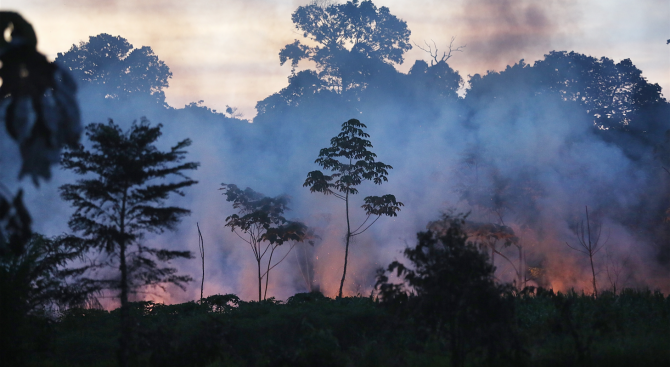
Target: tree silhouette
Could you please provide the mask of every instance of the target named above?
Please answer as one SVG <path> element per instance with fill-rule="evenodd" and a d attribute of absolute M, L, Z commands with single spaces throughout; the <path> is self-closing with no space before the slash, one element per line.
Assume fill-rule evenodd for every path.
<path fill-rule="evenodd" d="M 88 268 L 87 266 L 76 268 L 63 267 L 70 262 L 81 258 L 83 254 L 82 247 L 61 244 L 58 238 L 49 238 L 35 233 L 26 245 L 22 254 L 11 252 L 0 255 L 0 327 L 0 364 L 8 366 L 22 365 L 30 348 L 26 349 L 26 344 L 33 338 L 39 339 L 42 335 L 30 334 L 26 330 L 31 322 L 39 322 L 37 316 L 46 314 L 55 308 L 89 305 L 98 301 L 92 296 L 98 289 L 95 284 L 79 278 Z M 34 350 L 39 353 L 44 351 Z"/>
<path fill-rule="evenodd" d="M 387 180 L 388 171 L 392 166 L 375 161 L 376 154 L 368 150 L 372 145 L 367 134 L 362 129 L 367 127 L 358 120 L 351 119 L 342 124 L 342 130 L 337 136 L 332 138 L 330 147 L 321 149 L 319 156 L 315 162 L 320 165 L 323 169 L 332 171 L 333 175 L 326 175 L 320 170 L 309 172 L 303 187 L 310 187 L 310 192 L 318 192 L 328 195 L 332 195 L 345 202 L 345 211 L 347 226 L 344 265 L 343 274 L 339 288 L 338 297 L 342 297 L 343 287 L 346 275 L 350 239 L 364 232 L 383 215 L 390 216 L 396 216 L 403 203 L 396 201 L 395 195 L 369 196 L 363 199 L 365 203 L 362 207 L 367 215 L 366 220 L 353 230 L 350 223 L 349 210 L 350 196 L 358 193 L 357 187 L 365 180 L 373 181 L 377 185 Z M 369 225 L 365 226 L 372 215 L 377 217 Z"/>
<path fill-rule="evenodd" d="M 305 225 L 299 222 L 288 221 L 283 215 L 284 211 L 288 210 L 289 197 L 282 195 L 274 198 L 268 197 L 249 188 L 242 190 L 235 185 L 222 183 L 222 189 L 227 201 L 233 202 L 233 208 L 238 209 L 239 213 L 227 217 L 225 226 L 228 227 L 252 248 L 257 265 L 258 293 L 259 302 L 267 297 L 270 271 L 284 260 L 293 248 L 291 245 L 285 256 L 273 265 L 272 258 L 275 250 L 286 241 L 301 242 L 306 238 L 307 229 Z M 269 252 L 269 257 L 265 272 L 261 273 L 262 258 Z M 265 293 L 262 292 L 262 282 L 265 277 Z M 248 237 L 246 238 L 238 233 L 237 228 Z"/>
<path fill-rule="evenodd" d="M 39 178 L 47 180 L 51 177 L 50 165 L 58 163 L 61 149 L 64 145 L 78 142 L 81 132 L 80 115 L 75 95 L 76 91 L 76 84 L 68 72 L 56 64 L 48 62 L 45 56 L 36 50 L 37 37 L 32 26 L 19 13 L 0 11 L 0 82 L 1 116 L 9 136 L 19 144 L 22 164 L 19 176 L 30 175 L 35 186 L 39 186 Z M 0 182 L 0 261 L 5 270 L 10 269 L 14 266 L 14 262 L 24 258 L 27 247 L 32 236 L 32 219 L 23 201 L 23 191 L 19 190 L 15 196 Z M 22 288 L 28 293 L 33 290 Z M 26 292 L 22 295 L 29 297 Z M 7 310 L 7 315 L 12 313 Z"/>
<path fill-rule="evenodd" d="M 451 365 L 464 366 L 468 354 L 480 348 L 486 348 L 489 359 L 495 360 L 496 354 L 510 347 L 514 348 L 515 338 L 512 332 L 513 310 L 511 300 L 501 296 L 509 290 L 506 286 L 496 285 L 493 275 L 495 270 L 484 252 L 480 252 L 474 244 L 468 242 L 468 237 L 461 227 L 465 224 L 463 215 L 453 217 L 445 215 L 440 222 L 449 226 L 439 233 L 430 231 L 417 233 L 418 241 L 416 247 L 404 249 L 404 256 L 412 263 L 409 267 L 395 260 L 385 269 L 379 269 L 376 288 L 383 304 L 394 306 L 402 312 L 401 317 L 410 317 L 417 320 L 422 327 L 436 334 L 440 343 L 444 342 L 451 355 Z M 395 273 L 403 281 L 399 284 L 389 283 L 388 273 Z"/>
<path fill-rule="evenodd" d="M 75 183 L 62 185 L 59 190 L 63 200 L 70 202 L 75 210 L 68 223 L 71 230 L 79 235 L 66 236 L 62 241 L 105 255 L 102 260 L 91 265 L 91 271 L 117 267 L 120 272 L 106 278 L 89 278 L 102 289 L 119 290 L 121 303 L 121 332 L 119 360 L 121 366 L 128 366 L 131 331 L 129 316 L 128 294 L 143 286 L 160 286 L 165 283 L 174 284 L 184 289 L 184 283 L 192 280 L 190 276 L 176 274 L 176 268 L 158 266 L 157 262 L 168 262 L 173 259 L 193 257 L 189 251 L 174 251 L 149 247 L 142 243 L 145 233 L 161 233 L 167 230 L 173 230 L 182 217 L 190 213 L 188 209 L 163 205 L 171 194 L 184 195 L 182 189 L 197 183 L 184 175 L 183 171 L 196 169 L 200 164 L 191 162 L 183 163 L 190 140 L 186 139 L 164 152 L 157 149 L 154 144 L 161 134 L 161 124 L 152 127 L 147 119 L 143 118 L 138 125 L 135 121 L 129 130 L 124 132 L 110 120 L 107 124 L 95 123 L 86 126 L 86 134 L 93 145 L 90 150 L 79 145 L 67 150 L 63 155 L 62 162 L 63 168 L 84 176 Z M 164 183 L 155 181 L 177 176 L 177 180 Z"/>
<path fill-rule="evenodd" d="M 73 45 L 67 52 L 58 54 L 56 61 L 69 69 L 77 80 L 84 86 L 90 86 L 96 98 L 125 101 L 131 98 L 144 97 L 160 104 L 165 104 L 164 89 L 168 87 L 168 80 L 173 76 L 168 66 L 156 56 L 150 47 L 134 48 L 124 37 L 104 34 L 89 37 L 89 42 L 82 42 L 78 45 Z"/>
<path fill-rule="evenodd" d="M 361 2 L 354 0 L 343 4 L 333 4 L 322 6 L 315 3 L 300 7 L 292 14 L 292 20 L 296 27 L 313 46 L 308 45 L 296 40 L 282 49 L 279 54 L 282 65 L 289 60 L 294 69 L 302 59 L 306 59 L 315 62 L 319 71 L 319 75 L 331 88 L 342 92 L 360 86 L 361 76 L 370 73 L 364 69 L 375 68 L 375 62 L 400 65 L 403 61 L 403 54 L 412 48 L 409 42 L 410 32 L 407 28 L 406 23 L 392 15 L 387 7 L 378 8 L 369 0 Z"/>
<path fill-rule="evenodd" d="M 570 248 L 586 255 L 589 257 L 590 265 L 592 272 L 592 283 L 594 294 L 597 298 L 598 294 L 595 270 L 593 258 L 604 246 L 607 241 L 600 243 L 602 227 L 602 225 L 600 218 L 596 218 L 595 220 L 589 218 L 588 206 L 585 206 L 586 220 L 586 227 L 583 221 L 571 224 L 571 229 L 577 237 L 579 246 L 572 246 L 566 242 L 566 245 Z"/>
<path fill-rule="evenodd" d="M 0 40 L 0 78 L 2 82 L 0 89 L 0 98 L 3 99 L 4 120 L 7 131 L 11 137 L 19 143 L 23 163 L 19 177 L 29 174 L 37 186 L 39 177 L 50 179 L 50 165 L 58 162 L 60 150 L 64 145 L 78 142 L 81 132 L 80 117 L 75 95 L 77 87 L 69 73 L 55 63 L 48 62 L 45 56 L 36 50 L 37 38 L 31 25 L 17 13 L 2 11 L 0 15 L 0 30 L 4 33 Z M 4 38 L 8 30 L 12 32 L 8 40 Z"/>

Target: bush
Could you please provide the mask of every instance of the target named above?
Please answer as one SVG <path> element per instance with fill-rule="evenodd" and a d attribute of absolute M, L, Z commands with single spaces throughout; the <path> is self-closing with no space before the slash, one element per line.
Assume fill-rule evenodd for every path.
<path fill-rule="evenodd" d="M 386 270 L 379 270 L 377 284 L 380 300 L 405 319 L 414 318 L 427 341 L 433 339 L 449 351 L 452 365 L 463 366 L 469 355 L 476 355 L 499 365 L 506 361 L 518 365 L 523 358 L 514 325 L 514 303 L 510 287 L 496 284 L 493 277 L 495 268 L 489 263 L 487 255 L 479 251 L 475 245 L 467 242 L 467 237 L 460 227 L 464 221 L 464 216 L 451 217 L 445 216 L 445 222 L 451 223 L 445 234 L 440 236 L 430 231 L 417 233 L 418 242 L 415 247 L 405 249 L 404 256 L 413 264 L 410 268 L 395 260 Z M 404 281 L 400 284 L 390 284 L 386 273 L 394 273 Z"/>

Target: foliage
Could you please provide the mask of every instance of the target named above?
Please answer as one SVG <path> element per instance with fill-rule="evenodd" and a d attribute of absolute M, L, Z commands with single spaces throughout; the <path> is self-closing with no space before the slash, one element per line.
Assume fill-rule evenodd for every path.
<path fill-rule="evenodd" d="M 185 283 L 191 280 L 190 275 L 176 275 L 177 269 L 170 267 L 160 267 L 157 262 L 168 262 L 174 259 L 192 257 L 190 251 L 175 251 L 149 247 L 142 243 L 145 233 L 159 233 L 174 229 L 182 217 L 190 213 L 188 209 L 163 205 L 171 194 L 184 195 L 182 189 L 198 183 L 184 175 L 182 171 L 198 169 L 198 163 L 191 162 L 183 163 L 186 153 L 184 149 L 192 143 L 189 139 L 183 140 L 165 152 L 158 150 L 154 144 L 161 134 L 162 125 L 152 126 L 144 117 L 139 124 L 134 122 L 129 130 L 124 132 L 110 120 L 107 124 L 95 123 L 87 126 L 86 134 L 92 144 L 90 151 L 81 145 L 69 149 L 63 154 L 62 167 L 84 176 L 75 183 L 62 185 L 60 191 L 62 199 L 69 202 L 76 209 L 68 223 L 71 230 L 81 235 L 70 235 L 63 238 L 62 242 L 105 255 L 102 260 L 91 264 L 88 269 L 92 271 L 110 268 L 118 268 L 120 273 L 107 278 L 86 278 L 102 289 L 120 290 L 123 336 L 121 340 L 121 365 L 127 364 L 126 348 L 130 334 L 127 315 L 128 293 L 145 286 L 160 286 L 164 283 L 171 283 L 183 288 Z M 154 180 L 177 176 L 177 181 L 159 184 Z"/>
<path fill-rule="evenodd" d="M 22 164 L 18 179 L 28 174 L 35 185 L 39 187 L 39 177 L 48 180 L 51 176 L 50 166 L 58 161 L 62 145 L 78 142 L 81 131 L 79 110 L 75 97 L 76 85 L 69 73 L 57 65 L 48 61 L 45 56 L 37 51 L 37 37 L 32 26 L 20 15 L 14 12 L 0 11 L 0 100 L 0 116 L 10 137 L 18 143 Z M 76 249 L 54 246 L 52 241 L 32 234 L 32 219 L 23 201 L 23 189 L 13 196 L 0 182 L 0 301 L 0 362 L 4 365 L 22 366 L 32 353 L 39 352 L 48 338 L 49 320 L 36 317 L 36 313 L 42 312 L 51 303 L 68 304 L 86 296 L 89 289 L 72 287 L 66 284 L 64 278 L 77 273 L 60 269 L 64 262 L 79 254 Z"/>
<path fill-rule="evenodd" d="M 515 296 L 517 322 L 524 335 L 524 342 L 533 352 L 533 357 L 539 365 L 565 365 L 624 366 L 641 364 L 659 366 L 666 364 L 670 356 L 665 346 L 670 340 L 667 331 L 667 326 L 670 321 L 670 298 L 657 291 L 625 289 L 618 294 L 607 291 L 600 293 L 598 297 L 576 293 L 572 290 L 565 293 L 530 287 Z"/>
<path fill-rule="evenodd" d="M 142 332 L 138 339 L 139 363 L 145 366 L 371 366 L 436 366 L 454 365 L 437 337 L 426 337 L 426 328 L 410 314 L 397 313 L 367 297 L 331 299 L 317 293 L 294 294 L 286 303 L 275 301 L 245 302 L 232 295 L 217 295 L 208 297 L 201 303 L 189 302 L 181 304 L 167 305 L 145 302 L 131 303 L 131 313 Z M 530 289 L 513 295 L 514 319 L 518 326 L 519 340 L 530 352 L 528 364 L 541 367 L 587 364 L 594 366 L 626 366 L 631 365 L 664 366 L 669 358 L 667 326 L 670 321 L 670 298 L 657 292 L 626 290 L 617 295 L 604 292 L 597 298 L 571 292 L 563 294 L 540 289 Z M 56 331 L 51 353 L 34 365 L 114 366 L 114 340 L 118 334 L 118 310 L 108 312 L 100 310 L 70 309 L 62 314 L 54 326 Z M 570 322 L 582 340 L 591 339 L 588 357 L 579 362 Z M 519 366 L 522 361 L 509 362 L 500 356 L 491 363 L 497 366 L 511 365 Z M 482 356 L 472 354 L 468 361 L 469 365 L 487 365 Z"/>
<path fill-rule="evenodd" d="M 616 63 L 611 59 L 604 57 L 598 59 L 573 52 L 559 52 L 553 51 L 534 64 L 535 73 L 542 77 L 541 82 L 545 88 L 561 94 L 567 99 L 579 101 L 594 118 L 595 125 L 602 129 L 617 129 L 626 130 L 630 129 L 631 119 L 638 110 L 663 102 L 661 87 L 657 84 L 651 84 L 642 75 L 642 71 L 635 67 L 629 58 Z"/>
<path fill-rule="evenodd" d="M 21 365 L 31 353 L 40 353 L 31 348 L 27 339 L 48 339 L 48 330 L 31 330 L 38 335 L 26 336 L 24 333 L 31 328 L 31 323 L 48 327 L 49 320 L 40 321 L 39 315 L 48 315 L 58 308 L 83 305 L 97 289 L 87 282 L 77 279 L 87 268 L 63 268 L 67 263 L 82 257 L 82 249 L 70 246 L 61 246 L 58 240 L 35 234 L 27 245 L 23 254 L 19 255 L 13 252 L 6 253 L 0 256 L 0 343 L 3 351 L 0 356 L 3 365 Z"/>
<path fill-rule="evenodd" d="M 90 36 L 88 42 L 82 42 L 78 45 L 73 45 L 67 52 L 58 54 L 56 61 L 69 69 L 73 75 L 82 85 L 94 87 L 88 91 L 95 93 L 97 98 L 125 101 L 138 98 L 146 98 L 155 103 L 165 105 L 164 89 L 168 87 L 168 79 L 172 78 L 172 73 L 167 65 L 156 56 L 151 48 L 146 46 L 135 48 L 124 38 L 103 33 L 96 36 Z"/>
<path fill-rule="evenodd" d="M 388 171 L 392 166 L 375 161 L 376 154 L 367 149 L 372 147 L 368 134 L 362 130 L 367 126 L 355 119 L 351 119 L 342 124 L 342 130 L 337 136 L 332 138 L 330 147 L 321 149 L 316 161 L 323 169 L 333 171 L 332 175 L 326 175 L 319 170 L 309 172 L 303 186 L 310 188 L 310 193 L 319 192 L 325 195 L 332 195 L 345 202 L 347 227 L 345 253 L 344 270 L 339 289 L 338 296 L 342 297 L 344 283 L 346 274 L 349 245 L 351 237 L 361 234 L 365 231 L 383 215 L 392 217 L 396 216 L 403 203 L 397 201 L 394 195 L 389 194 L 382 196 L 369 196 L 363 199 L 365 203 L 362 207 L 367 215 L 366 220 L 358 227 L 352 231 L 349 216 L 349 196 L 359 193 L 357 187 L 365 180 L 372 181 L 378 185 L 387 180 Z M 371 216 L 377 216 L 368 226 L 364 227 Z"/>
<path fill-rule="evenodd" d="M 428 334 L 436 336 L 450 352 L 453 366 L 463 366 L 469 354 L 484 351 L 490 361 L 509 358 L 518 359 L 521 351 L 512 325 L 513 303 L 507 293 L 509 289 L 495 283 L 493 278 L 494 268 L 489 262 L 486 254 L 479 251 L 475 245 L 466 242 L 468 237 L 461 228 L 465 218 L 458 216 L 453 218 L 445 217 L 445 222 L 449 221 L 451 225 L 442 236 L 429 231 L 419 233 L 417 247 L 405 249 L 404 254 L 411 263 L 411 268 L 397 261 L 392 262 L 386 270 L 380 269 L 377 284 L 382 302 L 402 311 L 406 317 L 412 315 Z M 389 283 L 387 272 L 396 274 L 404 282 L 399 284 Z"/>
<path fill-rule="evenodd" d="M 353 88 L 360 87 L 364 80 L 360 78 L 369 73 L 368 69 L 375 69 L 375 62 L 388 63 L 402 63 L 404 53 L 410 49 L 409 38 L 411 32 L 407 28 L 406 23 L 392 15 L 387 7 L 378 8 L 369 0 L 361 2 L 355 0 L 342 4 L 332 4 L 324 7 L 314 4 L 299 7 L 291 16 L 296 28 L 305 38 L 317 44 L 313 46 L 306 45 L 297 40 L 283 48 L 279 54 L 282 65 L 289 60 L 295 69 L 301 59 L 307 59 L 316 63 L 319 70 L 319 77 L 331 87 L 341 92 Z"/>
<path fill-rule="evenodd" d="M 286 257 L 293 247 L 290 248 L 286 254 L 279 262 L 272 264 L 272 258 L 275 250 L 285 242 L 302 242 L 307 236 L 307 227 L 302 223 L 287 220 L 282 214 L 288 209 L 289 198 L 285 195 L 278 196 L 274 198 L 268 197 L 249 188 L 242 190 L 235 185 L 222 183 L 222 189 L 228 202 L 233 202 L 233 208 L 239 210 L 239 214 L 234 214 L 226 218 L 226 225 L 251 247 L 257 264 L 258 292 L 258 302 L 267 297 L 267 292 L 270 270 L 280 263 Z M 266 271 L 261 275 L 261 265 L 262 259 L 270 250 Z M 262 297 L 262 281 L 265 277 L 265 292 Z M 248 238 L 242 237 L 235 229 L 242 231 Z M 263 242 L 268 242 L 264 247 Z"/>
<path fill-rule="evenodd" d="M 50 166 L 59 161 L 60 150 L 64 145 L 78 142 L 81 132 L 80 116 L 75 96 L 77 88 L 74 80 L 68 72 L 55 63 L 48 62 L 45 56 L 36 50 L 37 40 L 36 35 L 31 25 L 17 13 L 2 11 L 0 15 L 0 30 L 4 33 L 0 40 L 0 78 L 2 82 L 0 89 L 0 109 L 5 110 L 3 117 L 8 134 L 19 143 L 23 163 L 19 176 L 30 175 L 34 183 L 38 186 L 38 178 L 50 179 Z M 4 34 L 11 29 L 10 39 L 5 39 Z"/>
<path fill-rule="evenodd" d="M 0 39 L 0 110 L 9 136 L 19 144 L 22 162 L 19 178 L 27 174 L 32 178 L 34 184 L 38 186 L 40 177 L 47 180 L 51 177 L 50 166 L 59 161 L 60 150 L 64 145 L 78 142 L 81 131 L 79 111 L 75 97 L 76 85 L 69 73 L 56 64 L 48 62 L 45 56 L 36 50 L 37 38 L 31 25 L 20 15 L 14 12 L 0 11 L 0 29 L 3 35 Z M 23 190 L 14 195 L 10 194 L 2 185 L 3 191 L 0 195 L 0 256 L 21 256 L 31 236 L 31 217 L 23 202 Z M 9 30 L 9 37 L 5 38 Z"/>
<path fill-rule="evenodd" d="M 656 142 L 658 138 L 653 132 L 662 132 L 666 126 L 659 117 L 668 111 L 668 102 L 663 98 L 660 85 L 650 83 L 642 75 L 642 71 L 633 65 L 629 58 L 616 63 L 605 56 L 599 59 L 574 52 L 552 51 L 542 60 L 536 61 L 533 66 L 527 64 L 522 60 L 500 72 L 489 71 L 485 76 L 477 74 L 470 78 L 470 87 L 466 99 L 477 105 L 498 97 L 527 99 L 535 95 L 547 95 L 561 100 L 574 102 L 591 117 L 593 128 L 608 140 L 619 142 L 623 137 L 627 137 L 629 147 L 631 138 L 647 144 Z M 630 155 L 635 152 L 627 151 Z"/>
<path fill-rule="evenodd" d="M 23 192 L 21 189 L 13 199 L 3 191 L 0 195 L 0 256 L 20 256 L 25 252 L 25 248 L 32 235 L 31 227 L 32 219 L 23 201 Z"/>

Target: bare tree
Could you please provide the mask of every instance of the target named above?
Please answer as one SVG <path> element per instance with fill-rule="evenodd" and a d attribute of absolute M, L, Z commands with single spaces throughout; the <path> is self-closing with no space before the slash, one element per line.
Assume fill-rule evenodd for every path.
<path fill-rule="evenodd" d="M 448 47 L 448 52 L 443 52 L 443 54 L 438 61 L 439 52 L 435 42 L 436 41 L 430 40 L 434 43 L 432 47 L 428 42 L 424 41 L 426 48 L 419 45 L 416 42 L 414 43 L 416 47 L 429 54 L 433 60 L 431 60 L 431 66 L 444 62 L 446 63 L 452 56 L 452 52 L 462 52 L 466 45 L 459 46 L 454 49 L 453 44 L 455 40 L 455 36 L 452 36 L 450 43 Z"/>
<path fill-rule="evenodd" d="M 592 222 L 589 218 L 588 207 L 585 205 L 586 219 L 586 226 L 584 226 L 584 222 L 582 221 L 572 228 L 573 231 L 576 235 L 578 240 L 579 246 L 575 247 L 571 246 L 566 241 L 566 245 L 570 248 L 581 253 L 585 254 L 589 257 L 592 273 L 592 279 L 594 294 L 597 298 L 597 289 L 595 269 L 594 265 L 593 258 L 604 246 L 606 242 L 600 243 L 602 224 L 598 218 Z M 593 226 L 593 236 L 591 231 Z"/>
<path fill-rule="evenodd" d="M 629 277 L 621 282 L 620 279 L 622 273 L 629 263 L 629 258 L 627 257 L 620 261 L 615 262 L 612 258 L 611 253 L 606 248 L 606 270 L 608 279 L 613 292 L 616 294 L 617 290 L 617 286 L 623 282 L 624 286 L 626 281 Z"/>
<path fill-rule="evenodd" d="M 196 223 L 198 231 L 199 239 L 199 246 L 200 254 L 202 262 L 202 273 L 201 290 L 201 294 L 200 301 L 202 304 L 204 285 L 204 278 L 205 274 L 204 267 L 204 261 L 205 257 L 204 252 L 204 241 L 198 223 Z"/>

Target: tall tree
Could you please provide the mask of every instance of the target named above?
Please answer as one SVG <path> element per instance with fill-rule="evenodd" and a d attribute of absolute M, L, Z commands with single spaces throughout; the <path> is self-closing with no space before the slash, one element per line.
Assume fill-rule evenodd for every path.
<path fill-rule="evenodd" d="M 319 164 L 323 169 L 332 171 L 332 175 L 326 175 L 321 171 L 317 170 L 308 173 L 307 178 L 303 186 L 310 188 L 310 192 L 318 192 L 328 195 L 332 195 L 345 202 L 345 213 L 347 225 L 344 266 L 338 297 L 342 297 L 344 283 L 346 275 L 349 247 L 351 238 L 364 232 L 383 215 L 390 216 L 396 216 L 403 203 L 397 201 L 394 195 L 389 194 L 382 196 L 369 196 L 363 199 L 365 203 L 362 207 L 367 216 L 364 222 L 352 230 L 349 212 L 350 196 L 358 193 L 357 187 L 365 180 L 373 181 L 377 185 L 387 180 L 388 171 L 392 166 L 375 161 L 376 154 L 367 149 L 373 146 L 367 138 L 371 137 L 362 130 L 367 127 L 358 120 L 351 119 L 342 124 L 341 133 L 331 139 L 331 146 L 321 150 L 315 163 Z M 377 216 L 371 223 L 365 226 L 372 216 Z"/>
<path fill-rule="evenodd" d="M 167 65 L 156 56 L 151 48 L 147 46 L 136 48 L 121 36 L 112 36 L 104 33 L 99 35 L 90 37 L 88 42 L 82 42 L 78 45 L 73 45 L 67 52 L 58 54 L 56 61 L 70 70 L 74 76 L 82 85 L 91 87 L 96 98 L 116 100 L 123 100 L 140 97 L 149 98 L 158 103 L 165 103 L 164 89 L 168 87 L 168 80 L 172 77 L 172 73 Z"/>
<path fill-rule="evenodd" d="M 227 201 L 233 202 L 233 208 L 238 209 L 240 213 L 226 217 L 226 225 L 252 248 L 257 265 L 258 293 L 259 302 L 267 297 L 270 271 L 286 258 L 287 254 L 293 249 L 293 245 L 278 262 L 272 264 L 272 258 L 276 249 L 287 241 L 300 242 L 306 238 L 306 226 L 302 223 L 287 220 L 283 215 L 284 211 L 288 210 L 289 197 L 283 195 L 272 198 L 257 192 L 248 187 L 244 190 L 239 189 L 236 184 L 228 184 L 222 183 L 222 189 Z M 264 274 L 262 272 L 262 261 L 269 250 L 269 257 Z M 263 279 L 265 279 L 265 291 L 263 294 L 262 285 Z M 245 237 L 236 231 L 241 230 Z"/>
<path fill-rule="evenodd" d="M 292 20 L 296 27 L 314 47 L 297 40 L 284 47 L 279 53 L 281 65 L 290 60 L 292 66 L 297 68 L 299 61 L 305 59 L 315 62 L 319 70 L 319 76 L 335 90 L 343 91 L 360 86 L 361 78 L 376 69 L 376 62 L 391 64 L 402 64 L 404 52 L 412 49 L 409 40 L 410 32 L 405 22 L 392 15 L 387 7 L 378 8 L 369 0 L 361 2 L 355 0 L 342 4 L 332 4 L 320 5 L 316 3 L 300 7 L 292 14 Z"/>
<path fill-rule="evenodd" d="M 177 269 L 170 267 L 161 267 L 157 262 L 168 262 L 175 258 L 192 258 L 190 251 L 177 251 L 153 248 L 145 245 L 142 240 L 146 233 L 161 233 L 167 230 L 173 230 L 182 217 L 190 213 L 188 209 L 164 205 L 171 194 L 184 195 L 182 189 L 198 183 L 184 175 L 184 171 L 197 169 L 199 163 L 189 162 L 183 163 L 186 153 L 184 149 L 192 143 L 189 139 L 183 140 L 167 151 L 159 151 L 154 144 L 161 135 L 161 124 L 152 127 L 144 117 L 138 125 L 135 121 L 126 133 L 111 120 L 107 124 L 95 123 L 86 126 L 86 134 L 92 145 L 90 150 L 81 145 L 69 149 L 63 154 L 62 161 L 63 168 L 84 176 L 73 184 L 67 184 L 60 187 L 61 197 L 76 209 L 68 223 L 71 230 L 79 235 L 70 235 L 63 240 L 106 255 L 103 260 L 93 265 L 91 269 L 108 268 L 118 268 L 119 273 L 103 279 L 90 279 L 102 288 L 120 291 L 122 334 L 120 340 L 119 362 L 121 366 L 128 366 L 130 331 L 128 295 L 143 286 L 160 286 L 166 283 L 174 284 L 184 289 L 184 283 L 192 280 L 190 276 L 177 274 Z M 169 178 L 176 178 L 167 182 L 157 182 Z"/>

